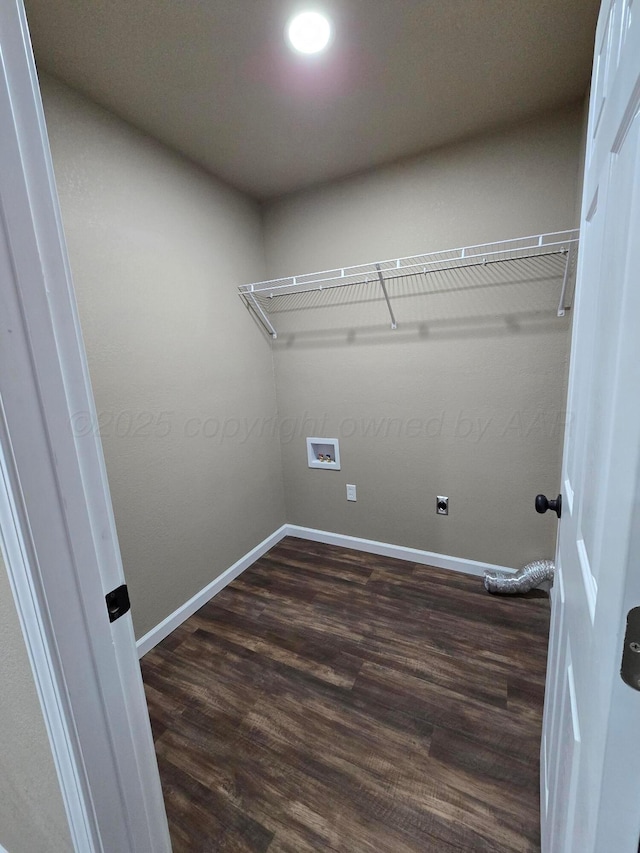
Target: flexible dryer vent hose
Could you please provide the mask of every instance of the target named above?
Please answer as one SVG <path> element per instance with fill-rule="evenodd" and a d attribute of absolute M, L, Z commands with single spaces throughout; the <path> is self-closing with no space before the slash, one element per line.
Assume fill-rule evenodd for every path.
<path fill-rule="evenodd" d="M 491 593 L 512 594 L 525 593 L 538 586 L 545 581 L 553 581 L 555 569 L 555 563 L 550 560 L 539 560 L 530 563 L 513 575 L 498 571 L 492 572 L 485 572 L 484 579 L 485 588 Z"/>

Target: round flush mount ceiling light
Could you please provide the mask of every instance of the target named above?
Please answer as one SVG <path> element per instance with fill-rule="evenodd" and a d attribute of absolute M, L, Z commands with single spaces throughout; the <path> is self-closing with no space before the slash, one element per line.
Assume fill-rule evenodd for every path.
<path fill-rule="evenodd" d="M 305 11 L 294 16 L 287 25 L 287 37 L 290 45 L 295 51 L 305 54 L 314 54 L 323 51 L 329 44 L 332 34 L 332 27 L 328 17 L 316 11 Z"/>

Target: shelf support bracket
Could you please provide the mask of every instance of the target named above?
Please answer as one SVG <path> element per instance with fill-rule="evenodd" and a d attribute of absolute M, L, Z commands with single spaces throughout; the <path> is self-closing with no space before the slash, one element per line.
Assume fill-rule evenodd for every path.
<path fill-rule="evenodd" d="M 261 307 L 253 294 L 249 291 L 245 291 L 245 295 L 258 318 L 273 339 L 277 339 L 277 332 L 264 311 Z"/>
<path fill-rule="evenodd" d="M 391 326 L 392 330 L 396 330 L 397 326 L 396 320 L 392 309 L 389 297 L 387 291 L 383 274 L 379 263 L 376 263 L 375 265 L 380 283 L 389 312 L 391 319 Z"/>
<path fill-rule="evenodd" d="M 572 242 L 566 252 L 566 261 L 560 297 L 558 306 L 557 315 L 559 317 L 565 316 L 566 304 L 565 305 L 566 297 L 566 293 L 572 258 L 572 253 L 575 245 Z"/>

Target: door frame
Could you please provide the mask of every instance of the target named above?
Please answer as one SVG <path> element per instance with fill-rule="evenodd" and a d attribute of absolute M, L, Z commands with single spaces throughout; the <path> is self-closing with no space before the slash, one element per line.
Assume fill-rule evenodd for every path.
<path fill-rule="evenodd" d="M 96 433 L 73 427 L 97 420 L 75 301 L 41 99 L 22 0 L 10 0 L 0 5 L 0 218 L 0 268 L 12 271 L 0 296 L 0 334 L 13 358 L 0 361 L 0 541 L 44 716 L 75 851 L 169 853 L 171 846 L 130 614 L 109 624 L 104 595 L 124 580 L 101 444 Z M 638 507 L 632 548 L 640 549 L 640 511 Z M 613 767 L 610 759 L 605 766 L 605 785 Z"/>
<path fill-rule="evenodd" d="M 3 279 L 0 302 L 0 541 L 43 712 L 75 851 L 169 853 L 171 845 L 130 613 L 110 624 L 104 595 L 125 582 L 101 445 L 93 430 L 77 429 L 78 418 L 95 423 L 95 408 L 76 306 L 36 70 L 22 0 L 0 3 L 0 271 Z"/>

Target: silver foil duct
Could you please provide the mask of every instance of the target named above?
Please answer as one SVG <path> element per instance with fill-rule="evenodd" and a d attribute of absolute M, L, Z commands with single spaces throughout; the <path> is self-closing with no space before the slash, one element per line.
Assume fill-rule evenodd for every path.
<path fill-rule="evenodd" d="M 555 569 L 555 563 L 550 560 L 539 560 L 530 563 L 513 575 L 502 572 L 485 572 L 484 579 L 485 588 L 491 593 L 512 594 L 525 593 L 538 586 L 545 581 L 553 581 Z"/>

